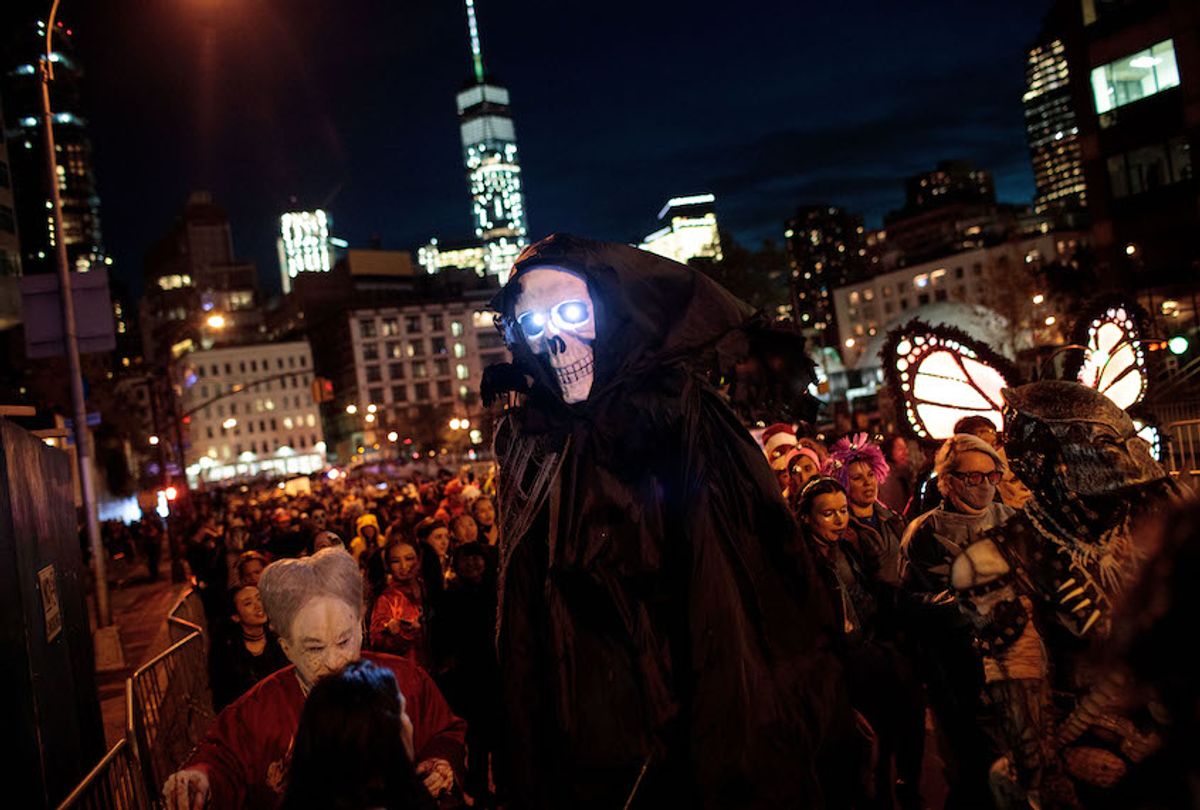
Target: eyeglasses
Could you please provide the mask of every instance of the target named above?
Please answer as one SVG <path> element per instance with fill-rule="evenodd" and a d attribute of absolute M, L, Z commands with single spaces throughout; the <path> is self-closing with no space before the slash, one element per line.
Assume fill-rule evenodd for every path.
<path fill-rule="evenodd" d="M 978 486 L 985 481 L 993 486 L 998 484 L 1002 477 L 1002 473 L 998 470 L 993 470 L 989 472 L 952 472 L 950 474 L 969 486 Z"/>

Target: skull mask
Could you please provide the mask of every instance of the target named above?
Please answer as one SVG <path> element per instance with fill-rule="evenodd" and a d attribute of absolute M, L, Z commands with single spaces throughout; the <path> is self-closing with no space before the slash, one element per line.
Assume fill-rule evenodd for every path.
<path fill-rule="evenodd" d="M 597 337 L 593 303 L 585 281 L 574 273 L 554 267 L 537 267 L 519 273 L 520 293 L 515 302 L 514 317 L 531 351 L 548 362 L 554 372 L 563 399 L 569 404 L 586 401 L 592 387 L 594 372 L 593 340 Z"/>

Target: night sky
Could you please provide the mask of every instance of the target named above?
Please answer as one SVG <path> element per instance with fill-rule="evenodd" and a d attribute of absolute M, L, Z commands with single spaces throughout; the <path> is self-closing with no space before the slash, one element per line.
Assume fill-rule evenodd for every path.
<path fill-rule="evenodd" d="M 747 245 L 782 236 L 783 222 L 798 203 L 831 202 L 861 212 L 872 226 L 903 201 L 901 178 L 956 156 L 993 171 L 1001 201 L 1028 202 L 1034 190 L 1022 122 L 1023 50 L 1036 34 L 1050 0 L 971 2 L 702 2 L 477 0 L 487 70 L 511 91 L 532 239 L 558 230 L 630 242 L 651 231 L 658 208 L 671 196 L 713 191 L 721 224 Z M 180 209 L 190 189 L 208 189 L 232 216 L 236 252 L 259 262 L 262 277 L 278 287 L 274 242 L 277 214 L 291 207 L 326 206 L 333 214 L 336 234 L 363 246 L 376 234 L 385 247 L 414 249 L 435 234 L 445 243 L 469 238 L 471 223 L 453 96 L 471 74 L 464 6 L 457 0 L 65 0 L 61 16 L 72 26 L 85 66 L 105 237 L 119 276 L 139 287 L 143 255 Z"/>

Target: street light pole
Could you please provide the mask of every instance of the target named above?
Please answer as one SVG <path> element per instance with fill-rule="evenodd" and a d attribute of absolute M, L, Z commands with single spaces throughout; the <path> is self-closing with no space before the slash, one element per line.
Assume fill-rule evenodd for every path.
<path fill-rule="evenodd" d="M 107 584 L 105 550 L 101 539 L 92 469 L 93 446 L 88 427 L 74 305 L 64 232 L 49 87 L 53 78 L 52 57 L 52 39 L 59 0 L 53 0 L 46 33 L 46 52 L 40 64 L 44 139 L 46 151 L 46 167 L 52 206 L 57 270 L 63 318 L 63 336 L 69 367 L 74 423 L 76 451 L 83 505 L 95 576 L 97 626 L 102 628 L 112 624 Z"/>

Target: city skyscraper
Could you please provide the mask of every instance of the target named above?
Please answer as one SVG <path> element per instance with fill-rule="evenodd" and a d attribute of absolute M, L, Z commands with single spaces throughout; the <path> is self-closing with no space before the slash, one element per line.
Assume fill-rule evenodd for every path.
<path fill-rule="evenodd" d="M 284 295 L 292 291 L 294 279 L 302 272 L 330 272 L 334 259 L 334 254 L 330 231 L 332 225 L 331 218 L 324 210 L 318 209 L 313 211 L 297 211 L 285 213 L 280 217 L 280 236 L 277 242 L 280 265 L 282 288 Z"/>
<path fill-rule="evenodd" d="M 21 251 L 21 268 L 25 275 L 54 272 L 56 237 L 47 182 L 41 112 L 41 80 L 38 66 L 46 35 L 45 22 L 37 21 L 15 39 L 11 59 L 4 72 L 2 93 L 9 165 Z M 104 249 L 100 216 L 100 202 L 93 169 L 92 151 L 80 86 L 83 73 L 73 46 L 73 29 L 59 21 L 55 27 L 51 92 L 57 160 L 57 176 L 62 205 L 64 238 L 70 270 L 85 272 L 98 263 L 111 264 Z"/>
<path fill-rule="evenodd" d="M 1049 35 L 1028 49 L 1026 61 L 1026 91 L 1023 96 L 1027 137 L 1030 150 L 1036 185 L 1034 208 L 1037 214 L 1078 212 L 1086 207 L 1086 191 L 1078 127 L 1072 101 L 1071 79 L 1065 45 L 1061 38 Z"/>
<path fill-rule="evenodd" d="M 1104 283 L 1142 290 L 1152 314 L 1166 314 L 1160 304 L 1190 300 L 1200 259 L 1196 236 L 1200 229 L 1200 187 L 1196 180 L 1196 157 L 1200 144 L 1200 86 L 1193 67 L 1200 62 L 1200 46 L 1194 34 L 1200 24 L 1200 4 L 1187 0 L 1146 4 L 1059 0 L 1046 20 L 1044 31 L 1063 41 L 1072 79 L 1070 89 L 1087 189 L 1087 207 L 1098 278 Z"/>
<path fill-rule="evenodd" d="M 139 304 L 139 318 L 145 358 L 153 362 L 217 344 L 251 342 L 256 338 L 263 319 L 258 299 L 257 273 L 254 263 L 236 259 L 228 214 L 206 192 L 192 192 L 180 215 L 167 233 L 154 244 L 146 256 L 144 268 L 145 288 Z"/>
<path fill-rule="evenodd" d="M 686 264 L 690 259 L 698 257 L 721 261 L 722 255 L 719 232 L 715 210 L 715 197 L 711 194 L 701 194 L 670 199 L 659 212 L 658 221 L 666 224 L 644 238 L 638 248 L 675 260 Z"/>
<path fill-rule="evenodd" d="M 485 251 L 487 271 L 498 275 L 503 283 L 513 262 L 527 242 L 526 216 L 514 124 L 510 111 L 508 90 L 489 78 L 485 72 L 475 11 L 474 0 L 465 0 L 473 64 L 473 77 L 456 97 L 464 157 L 471 197 L 474 230 Z"/>
<path fill-rule="evenodd" d="M 791 273 L 790 286 L 794 321 L 804 330 L 814 330 L 822 346 L 837 346 L 838 338 L 831 293 L 837 287 L 860 280 L 868 273 L 865 233 L 861 216 L 833 206 L 802 206 L 786 224 L 784 234 Z"/>
<path fill-rule="evenodd" d="M 21 322 L 21 305 L 18 279 L 21 274 L 20 247 L 17 231 L 15 204 L 13 195 L 6 143 L 2 135 L 4 128 L 4 117 L 0 109 L 0 331 Z"/>

